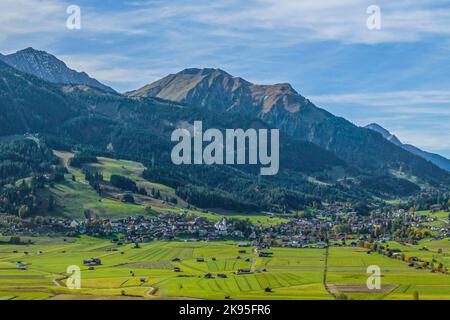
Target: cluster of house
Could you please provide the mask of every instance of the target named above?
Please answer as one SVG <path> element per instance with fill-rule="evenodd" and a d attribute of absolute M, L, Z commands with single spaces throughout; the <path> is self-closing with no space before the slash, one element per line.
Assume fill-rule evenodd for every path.
<path fill-rule="evenodd" d="M 322 212 L 317 216 L 290 218 L 288 222 L 270 226 L 247 224 L 244 231 L 241 224 L 235 224 L 225 219 L 213 222 L 203 217 L 193 216 L 187 213 L 182 214 L 170 213 L 162 213 L 157 217 L 150 218 L 139 216 L 118 220 L 88 220 L 75 226 L 79 233 L 99 237 L 104 237 L 119 233 L 124 235 L 123 241 L 127 243 L 140 243 L 158 240 L 193 239 L 193 241 L 204 240 L 210 241 L 228 239 L 247 239 L 255 244 L 262 245 L 266 242 L 268 246 L 278 243 L 287 244 L 294 247 L 308 247 L 312 244 L 324 247 L 323 242 L 336 223 L 327 212 Z M 339 239 L 346 238 L 345 234 L 332 234 L 327 237 Z M 355 232 L 362 226 L 362 222 L 355 219 L 354 228 Z"/>
<path fill-rule="evenodd" d="M 41 219 L 35 219 L 25 220 L 13 219 L 5 221 L 5 220 L 0 221 L 0 235 L 7 236 L 12 236 L 19 235 L 23 236 L 46 235 L 50 235 L 59 234 L 69 236 L 76 236 L 77 232 L 75 228 L 75 224 L 80 225 L 74 221 L 60 218 L 52 218 L 48 217 Z"/>
<path fill-rule="evenodd" d="M 219 240 L 225 237 L 241 238 L 244 237 L 243 232 L 228 224 L 226 219 L 216 222 L 212 222 L 203 217 L 192 216 L 188 214 L 162 213 L 157 217 L 149 217 L 138 216 L 117 220 L 88 220 L 78 224 L 76 228 L 79 233 L 99 237 L 104 237 L 119 233 L 124 235 L 123 241 L 127 243 L 137 243 L 148 242 L 154 240 L 173 240 L 179 238 L 190 238 L 198 240 Z"/>
<path fill-rule="evenodd" d="M 433 226 L 430 222 L 436 221 L 436 218 L 418 215 L 414 216 L 403 210 L 392 211 L 367 217 L 359 215 L 348 207 L 335 205 L 331 205 L 313 214 L 292 216 L 286 222 L 270 226 L 255 225 L 248 223 L 244 226 L 240 223 L 234 223 L 225 219 L 214 222 L 202 217 L 192 215 L 187 212 L 179 214 L 166 212 L 153 217 L 136 216 L 118 220 L 102 219 L 87 219 L 81 222 L 55 218 L 47 218 L 39 220 L 19 220 L 4 226 L 0 220 L 0 235 L 33 235 L 60 234 L 66 236 L 85 234 L 96 237 L 109 237 L 115 234 L 122 234 L 125 243 L 141 243 L 156 240 L 164 240 L 187 239 L 212 241 L 232 238 L 237 239 L 246 239 L 257 245 L 263 246 L 277 245 L 295 247 L 325 247 L 327 242 L 354 244 L 357 239 L 361 240 L 368 234 L 377 229 L 386 229 L 392 222 L 394 218 L 401 218 L 401 227 L 412 227 L 434 231 L 435 236 L 443 238 L 450 236 L 448 226 Z M 391 234 L 383 234 L 384 239 L 391 239 Z"/>

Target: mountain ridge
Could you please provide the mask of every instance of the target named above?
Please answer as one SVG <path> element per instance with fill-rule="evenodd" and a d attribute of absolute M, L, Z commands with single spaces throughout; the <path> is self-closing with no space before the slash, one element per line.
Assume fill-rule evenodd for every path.
<path fill-rule="evenodd" d="M 438 176 L 447 175 L 437 167 L 419 157 L 388 141 L 372 130 L 358 127 L 346 119 L 338 117 L 323 109 L 316 106 L 309 100 L 298 93 L 289 84 L 257 85 L 238 77 L 234 77 L 222 70 L 209 68 L 205 69 L 191 68 L 168 76 L 134 91 L 125 94 L 129 97 L 139 99 L 149 97 L 160 98 L 219 112 L 235 112 L 254 116 L 298 139 L 311 142 L 333 153 L 350 165 L 362 170 L 378 174 L 386 174 L 390 171 L 401 171 L 413 175 L 418 172 L 430 180 L 439 180 Z"/>
<path fill-rule="evenodd" d="M 31 47 L 27 48 L 8 55 L 0 55 L 0 60 L 21 71 L 52 83 L 75 85 L 86 85 L 107 91 L 113 93 L 115 90 L 101 83 L 84 72 L 79 72 L 69 68 L 64 62 L 53 55 L 43 51 L 36 50 Z"/>
<path fill-rule="evenodd" d="M 297 93 L 289 83 L 283 83 L 272 85 L 260 85 L 254 84 L 239 77 L 235 77 L 220 69 L 207 68 L 203 69 L 195 68 L 188 68 L 176 74 L 171 74 L 157 81 L 136 90 L 124 94 L 130 97 L 155 97 L 204 107 L 214 102 L 219 111 L 235 109 L 245 112 L 247 111 L 240 108 L 243 103 L 250 103 L 255 107 L 262 105 L 261 112 L 268 113 L 275 104 L 283 104 L 287 111 L 293 112 L 297 112 L 302 104 L 306 105 L 308 100 Z M 225 89 L 224 95 L 217 91 L 202 99 L 200 90 L 206 88 L 209 90 L 214 90 Z M 286 95 L 300 101 L 292 101 L 284 100 Z M 220 96 L 224 101 L 222 103 L 216 98 L 215 94 Z"/>
<path fill-rule="evenodd" d="M 383 127 L 375 123 L 373 123 L 364 127 L 373 130 L 380 133 L 384 138 L 393 143 L 414 154 L 420 157 L 449 172 L 450 172 L 450 160 L 438 154 L 428 152 L 410 144 L 405 144 L 401 142 L 398 138 Z"/>

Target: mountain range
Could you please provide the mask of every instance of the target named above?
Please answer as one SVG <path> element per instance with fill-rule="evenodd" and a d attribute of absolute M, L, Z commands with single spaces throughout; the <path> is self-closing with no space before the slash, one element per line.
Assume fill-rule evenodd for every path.
<path fill-rule="evenodd" d="M 155 97 L 200 107 L 217 112 L 236 112 L 240 114 L 248 114 L 263 120 L 290 135 L 301 140 L 311 142 L 333 153 L 351 165 L 373 173 L 389 170 L 400 170 L 412 173 L 414 166 L 420 166 L 423 174 L 427 174 L 431 180 L 437 168 L 423 162 L 421 158 L 412 156 L 410 151 L 389 142 L 377 133 L 372 130 L 361 128 L 316 106 L 310 101 L 296 92 L 290 84 L 260 85 L 253 84 L 239 77 L 234 77 L 220 69 L 187 69 L 179 73 L 170 75 L 162 79 L 131 92 L 125 94 L 130 97 Z"/>
<path fill-rule="evenodd" d="M 87 149 L 97 154 L 140 161 L 148 167 L 145 176 L 153 181 L 169 185 L 195 204 L 209 205 L 217 203 L 229 209 L 248 208 L 271 210 L 297 209 L 320 201 L 375 202 L 381 199 L 412 195 L 424 187 L 449 188 L 450 174 L 425 158 L 408 150 L 395 139 L 369 128 L 361 128 L 316 106 L 293 89 L 290 84 L 258 85 L 231 75 L 220 69 L 188 69 L 169 76 L 131 92 L 120 94 L 87 75 L 67 68 L 64 62 L 45 52 L 28 48 L 10 56 L 2 56 L 0 64 L 0 135 L 38 133 L 45 137 L 47 144 L 56 149 Z M 171 132 L 178 127 L 189 127 L 196 120 L 203 121 L 205 127 L 222 129 L 233 128 L 280 128 L 280 172 L 276 177 L 260 178 L 258 169 L 251 166 L 176 166 L 170 162 Z"/>

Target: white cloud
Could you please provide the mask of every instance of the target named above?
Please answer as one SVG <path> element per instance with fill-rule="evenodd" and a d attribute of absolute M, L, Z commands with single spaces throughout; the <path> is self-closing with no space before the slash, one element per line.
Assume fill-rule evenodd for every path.
<path fill-rule="evenodd" d="M 196 1 L 140 1 L 129 2 L 122 11 L 102 10 L 93 6 L 82 6 L 82 29 L 93 34 L 115 33 L 125 35 L 142 35 L 164 33 L 171 34 L 186 31 L 197 38 L 197 44 L 201 44 L 207 35 L 215 36 L 223 39 L 240 39 L 245 42 L 253 40 L 254 44 L 272 44 L 276 40 L 278 45 L 300 43 L 307 41 L 333 40 L 344 43 L 360 43 L 371 44 L 375 43 L 413 41 L 432 35 L 450 36 L 450 10 L 443 0 L 429 1 L 425 0 L 405 1 L 378 0 L 376 4 L 382 8 L 382 29 L 378 31 L 367 30 L 366 23 L 368 16 L 365 9 L 374 2 L 366 0 L 279 0 L 217 1 L 200 0 Z M 67 3 L 56 0 L 1 0 L 0 5 L 0 23 L 2 27 L 2 34 L 0 41 L 4 42 L 14 36 L 41 33 L 55 34 L 64 31 Z"/>
<path fill-rule="evenodd" d="M 382 9 L 382 29 L 378 31 L 367 30 L 366 23 L 368 16 L 366 9 L 374 2 L 365 0 L 339 0 L 249 0 L 244 4 L 240 1 L 202 1 L 187 4 L 183 2 L 172 2 L 159 8 L 158 14 L 162 19 L 169 20 L 176 26 L 181 22 L 202 23 L 205 27 L 200 31 L 207 33 L 211 30 L 220 29 L 222 33 L 230 37 L 246 35 L 248 39 L 255 39 L 256 31 L 265 32 L 265 34 L 255 42 L 271 41 L 275 36 L 279 42 L 292 42 L 334 40 L 345 43 L 362 43 L 371 44 L 375 43 L 413 41 L 431 35 L 450 35 L 450 11 L 448 7 L 431 6 L 444 1 L 403 1 L 399 3 L 388 0 L 379 0 L 377 4 Z M 140 8 L 133 13 L 137 20 L 143 14 L 147 14 L 149 9 L 154 11 L 154 3 L 146 9 Z"/>
<path fill-rule="evenodd" d="M 52 34 L 59 30 L 64 30 L 67 15 L 66 10 L 67 6 L 58 1 L 52 0 L 43 0 L 39 1 L 33 0 L 2 0 L 0 3 L 0 15 L 1 37 L 1 42 L 11 41 L 18 36 L 24 35 L 26 36 L 47 33 Z"/>

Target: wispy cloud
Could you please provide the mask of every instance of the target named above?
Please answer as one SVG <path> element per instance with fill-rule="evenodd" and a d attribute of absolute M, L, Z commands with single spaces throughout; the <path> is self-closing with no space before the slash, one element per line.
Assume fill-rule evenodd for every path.
<path fill-rule="evenodd" d="M 346 43 L 357 43 L 370 44 L 390 42 L 416 41 L 431 35 L 448 36 L 450 32 L 450 7 L 443 1 L 428 1 L 424 0 L 395 2 L 388 0 L 378 0 L 377 5 L 381 8 L 382 28 L 376 31 L 368 30 L 366 23 L 368 16 L 366 10 L 374 1 L 360 0 L 302 0 L 249 0 L 245 2 L 233 0 L 221 1 L 198 0 L 194 2 L 174 1 L 166 3 L 156 2 L 134 2 L 140 6 L 116 14 L 95 12 L 87 22 L 87 28 L 97 32 L 126 32 L 132 34 L 144 34 L 150 32 L 152 24 L 162 23 L 163 27 L 174 31 L 188 25 L 199 27 L 190 29 L 198 34 L 207 34 L 219 36 L 224 39 L 255 39 L 257 32 L 263 32 L 266 36 L 258 39 L 255 44 L 268 44 L 276 38 L 278 45 L 290 45 L 307 41 L 326 41 L 330 40 Z"/>
<path fill-rule="evenodd" d="M 66 17 L 66 5 L 59 1 L 51 0 L 1 0 L 0 5 L 0 44 L 5 51 L 17 49 L 13 47 L 17 42 L 28 41 L 34 37 L 40 37 L 39 43 L 50 42 L 55 33 L 59 33 L 63 31 L 65 27 Z"/>
<path fill-rule="evenodd" d="M 179 2 L 177 1 L 162 5 L 158 11 L 158 16 L 175 26 L 186 22 L 203 24 L 202 32 L 220 30 L 223 36 L 233 38 L 245 36 L 254 39 L 255 32 L 269 31 L 277 37 L 278 41 L 289 44 L 307 41 L 316 41 L 333 40 L 345 43 L 361 43 L 370 44 L 388 42 L 414 41 L 430 35 L 450 35 L 450 11 L 447 3 L 443 1 L 427 1 L 423 0 L 395 2 L 387 0 L 379 0 L 376 4 L 382 9 L 382 30 L 374 31 L 368 30 L 366 23 L 368 16 L 366 10 L 374 1 L 360 0 L 302 0 L 250 0 L 245 2 L 232 0 L 228 1 L 212 1 L 200 0 L 193 3 Z M 155 2 L 141 2 L 140 8 L 130 12 L 138 22 L 141 17 L 155 12 Z M 124 23 L 119 15 L 117 24 Z M 266 37 L 257 42 L 271 41 Z"/>
<path fill-rule="evenodd" d="M 280 42 L 288 44 L 310 41 L 332 40 L 347 43 L 364 43 L 368 44 L 388 42 L 414 41 L 430 35 L 442 35 L 446 36 L 450 34 L 450 9 L 446 2 L 439 0 L 431 1 L 423 0 L 398 2 L 387 0 L 378 0 L 377 5 L 382 9 L 382 29 L 378 31 L 367 30 L 366 23 L 368 16 L 366 9 L 374 1 L 360 0 L 249 0 L 244 2 L 235 0 L 221 1 L 197 0 L 199 1 L 137 1 L 125 2 L 120 11 L 110 9 L 106 6 L 83 5 L 83 27 L 87 32 L 98 33 L 115 33 L 133 35 L 144 35 L 162 31 L 178 31 L 189 25 L 198 27 L 189 29 L 198 35 L 205 34 L 215 35 L 225 39 L 247 38 L 255 40 L 255 32 L 267 32 L 269 35 L 254 42 L 264 43 L 271 41 L 270 34 Z M 64 28 L 65 9 L 68 4 L 63 1 L 51 0 L 2 0 L 0 7 L 0 23 L 2 23 L 2 36 L 4 40 L 14 35 L 43 32 L 56 33 Z"/>

